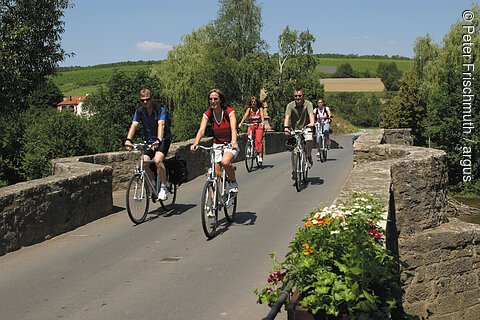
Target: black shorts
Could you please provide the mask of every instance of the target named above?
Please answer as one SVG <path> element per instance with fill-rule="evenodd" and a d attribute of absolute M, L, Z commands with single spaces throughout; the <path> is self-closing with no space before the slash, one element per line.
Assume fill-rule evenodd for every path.
<path fill-rule="evenodd" d="M 171 142 L 171 140 L 162 140 L 160 145 L 158 149 L 155 152 L 162 152 L 164 155 L 166 157 L 168 153 Z M 150 149 L 145 152 L 145 156 L 146 154 L 151 159 L 155 158 L 154 157 L 154 151 Z"/>

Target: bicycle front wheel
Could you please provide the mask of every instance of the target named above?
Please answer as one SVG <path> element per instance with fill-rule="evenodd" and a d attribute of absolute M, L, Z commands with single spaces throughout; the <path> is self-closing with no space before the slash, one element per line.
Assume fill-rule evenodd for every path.
<path fill-rule="evenodd" d="M 327 147 L 326 143 L 327 143 L 325 138 L 323 138 L 322 141 L 322 147 L 320 153 L 320 159 L 322 163 L 327 161 Z"/>
<path fill-rule="evenodd" d="M 177 192 L 177 185 L 168 181 L 166 183 L 167 194 L 168 196 L 167 200 L 161 201 L 160 202 L 163 209 L 168 211 L 173 209 L 173 208 L 175 204 Z"/>
<path fill-rule="evenodd" d="M 302 164 L 304 160 L 299 152 L 297 152 L 296 157 L 296 161 L 295 180 L 295 185 L 297 192 L 300 192 L 301 190 L 303 171 Z"/>
<path fill-rule="evenodd" d="M 204 186 L 202 193 L 201 206 L 201 217 L 202 225 L 204 233 L 208 239 L 215 237 L 218 220 L 218 209 L 216 205 L 214 205 L 215 188 L 213 182 L 207 181 Z"/>
<path fill-rule="evenodd" d="M 245 148 L 245 165 L 248 172 L 251 172 L 253 168 L 254 155 L 253 148 L 252 144 L 248 141 Z"/>
<path fill-rule="evenodd" d="M 229 184 L 227 183 L 225 199 L 224 206 L 224 213 L 227 220 L 227 221 L 232 222 L 235 220 L 235 217 L 237 205 L 237 193 L 234 193 L 230 192 Z"/>
<path fill-rule="evenodd" d="M 144 178 L 141 174 L 137 174 L 132 176 L 129 182 L 127 187 L 126 198 L 126 205 L 128 214 L 131 220 L 136 224 L 143 223 L 147 215 L 149 207 L 149 195 Z"/>

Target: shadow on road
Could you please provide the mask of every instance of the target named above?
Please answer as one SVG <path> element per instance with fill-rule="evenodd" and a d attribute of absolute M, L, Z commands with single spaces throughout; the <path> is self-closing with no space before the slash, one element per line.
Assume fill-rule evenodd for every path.
<path fill-rule="evenodd" d="M 257 218 L 256 213 L 252 212 L 237 212 L 235 218 L 236 224 L 239 225 L 254 225 Z"/>
<path fill-rule="evenodd" d="M 318 185 L 320 185 L 324 184 L 324 180 L 318 177 L 311 177 L 307 178 L 307 184 Z"/>

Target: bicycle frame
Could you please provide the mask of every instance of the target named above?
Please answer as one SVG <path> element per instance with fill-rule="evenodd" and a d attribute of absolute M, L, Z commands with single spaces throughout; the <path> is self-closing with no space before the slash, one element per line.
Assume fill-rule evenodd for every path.
<path fill-rule="evenodd" d="M 148 144 L 134 144 L 134 150 L 141 151 L 140 161 L 135 167 L 135 174 L 142 175 L 142 183 L 146 182 L 147 190 L 151 193 L 153 202 L 156 202 L 160 188 L 160 181 L 159 176 L 155 172 L 151 172 L 156 178 L 155 185 L 154 183 L 147 173 L 145 168 L 145 164 L 150 164 L 155 162 L 152 160 L 145 160 L 144 157 L 145 152 L 149 146 Z M 143 193 L 141 196 L 144 197 Z"/>
<path fill-rule="evenodd" d="M 301 166 L 300 168 L 300 172 L 304 172 L 305 171 L 307 167 L 306 144 L 305 140 L 303 136 L 304 130 L 294 130 L 294 132 L 296 140 L 296 144 L 294 150 L 295 162 L 300 161 Z"/>
<path fill-rule="evenodd" d="M 326 149 L 325 140 L 325 136 L 323 131 L 324 129 L 324 122 L 322 121 L 315 123 L 316 139 L 316 143 L 320 150 L 324 150 Z"/>
<path fill-rule="evenodd" d="M 214 147 L 206 147 L 199 145 L 197 146 L 201 148 L 210 151 L 210 167 L 207 173 L 207 181 L 212 181 L 214 188 L 213 201 L 214 209 L 221 210 L 224 206 L 228 206 L 231 204 L 230 201 L 233 198 L 225 192 L 226 188 L 227 178 L 225 169 L 221 166 L 221 173 L 220 177 L 217 177 L 215 167 L 216 167 L 215 158 L 215 151 Z M 222 149 L 222 155 L 223 153 L 223 149 L 227 146 L 222 146 L 218 149 Z M 221 184 L 218 183 L 220 179 Z M 218 187 L 221 186 L 221 189 Z"/>

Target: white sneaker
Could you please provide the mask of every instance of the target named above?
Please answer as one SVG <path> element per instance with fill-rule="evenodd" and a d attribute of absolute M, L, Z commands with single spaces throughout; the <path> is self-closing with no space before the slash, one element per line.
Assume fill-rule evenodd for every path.
<path fill-rule="evenodd" d="M 231 183 L 230 181 L 230 192 L 237 193 L 238 193 L 238 183 L 236 181 L 232 181 Z"/>
<path fill-rule="evenodd" d="M 261 156 L 257 156 L 257 159 L 260 165 L 263 161 L 263 158 Z"/>
<path fill-rule="evenodd" d="M 164 201 L 168 199 L 168 194 L 167 190 L 165 186 L 161 186 L 158 196 L 157 200 Z"/>
<path fill-rule="evenodd" d="M 215 216 L 215 214 L 212 208 L 211 207 L 207 207 L 207 217 L 212 218 L 216 217 Z"/>

